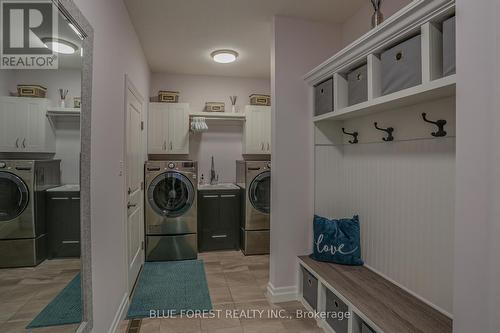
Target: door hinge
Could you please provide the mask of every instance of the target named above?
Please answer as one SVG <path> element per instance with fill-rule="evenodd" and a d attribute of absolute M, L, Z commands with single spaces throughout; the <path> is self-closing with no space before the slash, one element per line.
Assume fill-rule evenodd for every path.
<path fill-rule="evenodd" d="M 140 128 L 141 126 L 141 130 L 144 130 L 144 121 L 141 121 Z"/>

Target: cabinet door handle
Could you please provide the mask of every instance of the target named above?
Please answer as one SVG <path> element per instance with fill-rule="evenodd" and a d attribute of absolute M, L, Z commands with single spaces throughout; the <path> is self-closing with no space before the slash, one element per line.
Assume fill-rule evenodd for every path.
<path fill-rule="evenodd" d="M 49 199 L 53 200 L 68 200 L 71 198 L 67 197 L 53 197 Z"/>
<path fill-rule="evenodd" d="M 234 194 L 232 195 L 221 195 L 222 198 L 227 198 L 236 197 L 236 195 Z"/>
<path fill-rule="evenodd" d="M 173 145 L 171 140 L 170 142 L 170 149 L 172 152 L 173 149 Z"/>
<path fill-rule="evenodd" d="M 264 148 L 264 144 L 262 141 L 261 145 L 261 149 L 263 152 Z"/>
<path fill-rule="evenodd" d="M 218 195 L 203 195 L 204 198 L 218 198 Z"/>
<path fill-rule="evenodd" d="M 267 151 L 271 150 L 270 149 L 270 145 L 268 141 L 267 146 Z"/>
<path fill-rule="evenodd" d="M 216 239 L 219 238 L 227 238 L 227 235 L 225 234 L 221 235 L 212 235 L 211 237 Z"/>
<path fill-rule="evenodd" d="M 78 244 L 81 242 L 77 241 L 62 241 L 63 244 Z"/>
<path fill-rule="evenodd" d="M 15 141 L 16 148 L 19 148 L 19 138 L 16 138 L 16 143 Z"/>
<path fill-rule="evenodd" d="M 23 138 L 22 144 L 23 148 L 26 148 L 25 142 L 26 140 L 26 138 Z"/>
<path fill-rule="evenodd" d="M 165 139 L 162 147 L 163 148 L 161 149 L 166 151 L 166 141 Z"/>

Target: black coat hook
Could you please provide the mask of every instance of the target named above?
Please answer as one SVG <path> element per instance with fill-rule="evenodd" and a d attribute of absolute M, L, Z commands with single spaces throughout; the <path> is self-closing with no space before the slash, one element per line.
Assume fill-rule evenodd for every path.
<path fill-rule="evenodd" d="M 443 119 L 438 120 L 434 122 L 435 121 L 431 121 L 426 118 L 426 113 L 422 113 L 422 116 L 424 121 L 435 125 L 438 126 L 438 131 L 436 132 L 432 132 L 431 135 L 435 137 L 443 137 L 447 135 L 447 133 L 444 129 L 444 127 L 447 123 L 447 121 Z"/>
<path fill-rule="evenodd" d="M 353 140 L 351 140 L 347 141 L 351 144 L 357 144 L 358 142 L 358 132 L 356 132 L 350 133 L 346 132 L 344 128 L 342 128 L 343 133 L 349 135 L 353 137 Z"/>
<path fill-rule="evenodd" d="M 374 122 L 374 125 L 377 130 L 383 131 L 387 133 L 387 137 L 382 138 L 382 140 L 387 142 L 395 140 L 392 134 L 394 132 L 394 128 L 393 127 L 389 127 L 386 129 L 378 127 L 378 123 L 376 122 Z"/>

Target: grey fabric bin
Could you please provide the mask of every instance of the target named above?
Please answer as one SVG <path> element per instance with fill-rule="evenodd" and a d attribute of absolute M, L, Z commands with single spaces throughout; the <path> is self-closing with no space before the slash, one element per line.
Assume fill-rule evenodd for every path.
<path fill-rule="evenodd" d="M 422 83 L 422 66 L 421 43 L 421 36 L 418 35 L 390 49 L 385 51 L 381 54 L 382 72 L 382 94 L 384 95 L 398 91 L 418 85 Z"/>
<path fill-rule="evenodd" d="M 456 73 L 456 28 L 455 17 L 453 17 L 443 22 L 443 76 L 448 76 Z"/>
<path fill-rule="evenodd" d="M 339 312 L 348 313 L 348 306 L 335 295 L 334 293 L 327 289 L 326 292 L 326 312 L 329 314 L 333 312 Z M 348 318 L 339 319 L 330 315 L 328 315 L 326 320 L 329 326 L 337 333 L 348 333 Z"/>
<path fill-rule="evenodd" d="M 373 329 L 364 322 L 362 322 L 362 326 L 361 333 L 376 333 Z"/>
<path fill-rule="evenodd" d="M 319 115 L 333 111 L 333 78 L 331 78 L 315 86 L 315 113 L 314 111 L 315 116 Z"/>
<path fill-rule="evenodd" d="M 352 71 L 347 75 L 348 85 L 348 101 L 349 105 L 354 105 L 368 100 L 368 92 L 367 69 L 367 65 L 364 65 Z"/>
<path fill-rule="evenodd" d="M 317 309 L 317 302 L 318 284 L 318 280 L 310 273 L 304 268 L 302 267 L 303 281 L 302 285 L 303 289 L 303 297 L 310 306 L 315 310 Z"/>

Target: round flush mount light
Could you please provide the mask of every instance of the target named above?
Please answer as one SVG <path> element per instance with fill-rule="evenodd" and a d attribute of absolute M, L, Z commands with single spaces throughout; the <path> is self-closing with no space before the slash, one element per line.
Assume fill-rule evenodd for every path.
<path fill-rule="evenodd" d="M 64 54 L 73 54 L 79 49 L 76 45 L 72 43 L 62 39 L 52 38 L 43 38 L 42 41 L 46 47 L 53 51 L 54 52 Z"/>
<path fill-rule="evenodd" d="M 235 61 L 239 55 L 236 51 L 226 49 L 224 50 L 217 50 L 211 53 L 211 56 L 214 61 L 218 63 L 223 63 L 223 64 L 227 63 L 231 63 Z"/>

